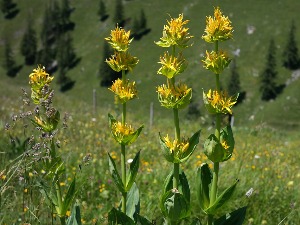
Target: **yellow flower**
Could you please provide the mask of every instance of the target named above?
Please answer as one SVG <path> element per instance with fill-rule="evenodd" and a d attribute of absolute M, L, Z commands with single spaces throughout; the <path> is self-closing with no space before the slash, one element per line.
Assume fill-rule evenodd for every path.
<path fill-rule="evenodd" d="M 158 63 L 162 64 L 162 66 L 158 71 L 157 73 L 165 76 L 170 79 L 176 75 L 181 73 L 186 69 L 187 65 L 186 61 L 183 57 L 181 53 L 176 57 L 171 55 L 170 56 L 168 52 L 166 52 L 163 54 L 165 55 L 160 57 L 160 62 Z"/>
<path fill-rule="evenodd" d="M 192 89 L 187 87 L 187 85 L 183 83 L 179 83 L 176 87 L 176 85 L 172 86 L 171 87 L 164 84 L 162 86 L 158 86 L 157 88 L 158 98 L 162 106 L 166 107 L 167 108 L 182 108 L 186 107 L 189 103 L 192 96 Z"/>
<path fill-rule="evenodd" d="M 31 97 L 34 103 L 35 104 L 39 104 L 41 99 L 45 100 L 49 95 L 50 92 L 49 91 L 44 93 L 42 90 L 47 84 L 47 86 L 51 83 L 54 78 L 55 77 L 51 77 L 48 73 L 47 74 L 44 67 L 40 67 L 40 65 L 39 64 L 37 69 L 33 69 L 33 74 L 32 72 L 29 76 L 29 85 L 30 83 L 32 94 L 31 92 Z"/>
<path fill-rule="evenodd" d="M 66 216 L 69 217 L 70 217 L 71 213 L 71 211 L 69 210 L 66 212 Z"/>
<path fill-rule="evenodd" d="M 183 21 L 183 14 L 179 14 L 179 17 L 174 19 L 172 17 L 170 21 L 167 20 L 168 25 L 165 25 L 163 31 L 163 37 L 159 39 L 162 40 L 155 43 L 162 47 L 168 47 L 176 45 L 183 48 L 188 47 L 187 42 L 194 36 L 190 36 L 188 32 L 189 28 L 185 28 L 184 25 L 185 25 L 190 21 L 188 20 Z"/>
<path fill-rule="evenodd" d="M 222 147 L 226 150 L 230 147 L 230 145 L 229 147 L 227 143 L 224 139 L 223 142 L 221 142 Z"/>
<path fill-rule="evenodd" d="M 133 39 L 130 39 L 130 31 L 126 32 L 123 28 L 119 28 L 118 26 L 114 29 L 116 30 L 111 30 L 111 36 L 107 38 L 104 39 L 107 40 L 112 47 L 118 51 L 127 51 L 129 46 L 129 45 Z"/>
<path fill-rule="evenodd" d="M 214 17 L 210 16 L 206 17 L 206 24 L 205 33 L 207 33 L 201 37 L 207 42 L 212 43 L 216 41 L 223 41 L 234 38 L 233 37 L 232 33 L 233 31 L 233 27 L 231 26 L 231 22 L 228 17 L 224 16 L 221 11 L 219 7 L 218 7 L 214 9 Z"/>
<path fill-rule="evenodd" d="M 109 59 L 105 61 L 114 71 L 119 72 L 122 70 L 127 70 L 132 71 L 132 69 L 136 66 L 139 61 L 136 57 L 131 56 L 128 52 L 118 52 L 116 51 L 114 55 L 112 55 Z"/>
<path fill-rule="evenodd" d="M 211 90 L 210 89 L 206 95 L 203 91 L 203 95 L 204 103 L 209 112 L 214 114 L 215 113 L 221 113 L 225 114 L 229 113 L 232 114 L 232 110 L 231 109 L 236 102 L 237 102 L 238 94 L 233 96 L 231 96 L 229 97 L 226 91 L 221 91 L 219 92 L 215 90 L 213 91 Z"/>
<path fill-rule="evenodd" d="M 172 152 L 179 156 L 185 152 L 189 147 L 189 140 L 183 138 L 182 141 L 180 141 L 177 139 L 176 139 L 172 141 L 170 140 L 168 134 L 165 138 L 164 136 L 164 141 L 166 145 L 172 154 Z"/>
<path fill-rule="evenodd" d="M 50 84 L 54 77 L 52 77 L 45 71 L 45 67 L 43 67 L 41 68 L 39 64 L 37 69 L 33 69 L 33 73 L 30 74 L 29 77 L 30 80 L 29 83 L 33 89 L 37 89 L 39 90 L 47 84 Z"/>
<path fill-rule="evenodd" d="M 109 125 L 113 136 L 116 141 L 117 142 L 124 145 L 128 145 L 132 143 L 137 139 L 141 132 L 143 128 L 143 125 L 141 126 L 136 130 L 133 129 L 131 125 L 125 124 L 127 123 L 123 124 L 122 123 L 114 119 L 112 115 L 108 114 L 109 120 Z"/>
<path fill-rule="evenodd" d="M 204 64 L 204 68 L 208 69 L 206 70 L 210 70 L 214 73 L 217 74 L 221 74 L 224 69 L 227 68 L 231 61 L 231 60 L 224 51 L 220 51 L 217 53 L 214 51 L 210 52 L 206 51 L 206 58 L 203 60 L 202 61 Z"/>
<path fill-rule="evenodd" d="M 113 84 L 109 90 L 110 90 L 115 93 L 116 101 L 117 102 L 124 103 L 128 101 L 137 97 L 137 91 L 135 82 L 130 83 L 129 80 L 124 81 L 124 82 L 120 79 L 116 79 Z"/>

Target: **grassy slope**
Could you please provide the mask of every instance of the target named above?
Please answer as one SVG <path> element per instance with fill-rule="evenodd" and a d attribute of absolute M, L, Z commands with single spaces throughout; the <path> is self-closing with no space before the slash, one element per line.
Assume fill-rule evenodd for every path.
<path fill-rule="evenodd" d="M 156 0 L 150 1 L 142 1 L 134 0 L 125 2 L 125 17 L 132 18 L 139 15 L 141 8 L 145 10 L 151 32 L 140 40 L 133 43 L 130 51 L 140 59 L 140 63 L 129 78 L 137 81 L 140 92 L 139 99 L 131 103 L 139 119 L 145 120 L 150 102 L 154 102 L 155 115 L 167 116 L 168 111 L 160 107 L 156 99 L 155 86 L 164 82 L 164 78 L 156 74 L 159 56 L 164 51 L 152 42 L 159 40 L 165 20 L 169 18 L 168 14 L 175 17 L 180 13 L 184 13 L 185 18 L 189 19 L 190 33 L 195 36 L 193 47 L 186 49 L 185 53 L 190 65 L 185 73 L 179 79 L 185 80 L 194 90 L 194 97 L 195 101 L 201 101 L 202 88 L 208 89 L 214 82 L 209 72 L 203 69 L 200 61 L 205 49 L 210 49 L 200 37 L 203 33 L 206 15 L 212 14 L 213 6 L 219 5 L 226 15 L 230 15 L 235 31 L 234 40 L 220 45 L 229 51 L 241 48 L 241 53 L 237 63 L 240 75 L 242 88 L 247 92 L 247 101 L 236 109 L 236 124 L 253 124 L 248 118 L 255 114 L 254 123 L 266 122 L 275 125 L 286 125 L 281 122 L 288 118 L 291 125 L 296 124 L 298 117 L 294 113 L 298 108 L 297 104 L 291 104 L 284 115 L 277 115 L 273 113 L 281 110 L 285 97 L 297 94 L 297 83 L 291 86 L 275 101 L 271 103 L 263 103 L 259 100 L 258 85 L 258 76 L 264 67 L 266 51 L 271 37 L 275 39 L 278 49 L 278 67 L 279 75 L 278 82 L 283 82 L 290 76 L 290 72 L 280 67 L 282 49 L 285 44 L 291 21 L 296 18 L 300 2 L 295 0 L 279 1 L 272 1 L 264 0 L 255 2 L 245 1 L 195 1 L 176 1 L 172 0 L 160 1 Z M 77 67 L 69 71 L 68 75 L 76 81 L 75 87 L 66 94 L 74 103 L 78 100 L 92 104 L 92 88 L 97 89 L 98 99 L 98 105 L 105 107 L 112 104 L 113 96 L 106 88 L 100 88 L 98 79 L 96 74 L 102 57 L 103 38 L 107 36 L 113 27 L 112 20 L 114 12 L 114 1 L 106 1 L 110 16 L 107 21 L 101 23 L 96 14 L 98 7 L 98 1 L 94 0 L 70 2 L 76 8 L 70 19 L 76 23 L 75 29 L 72 33 L 77 54 L 82 60 Z M 0 51 L 3 52 L 3 40 L 5 35 L 10 39 L 16 56 L 16 60 L 20 65 L 23 61 L 19 53 L 19 43 L 25 28 L 27 15 L 32 11 L 36 29 L 39 34 L 44 8 L 38 0 L 33 0 L 29 7 L 25 1 L 18 2 L 18 6 L 21 10 L 17 17 L 12 20 L 5 20 L 1 17 L 0 24 L 1 34 Z M 27 84 L 27 76 L 33 68 L 24 66 L 15 79 L 4 78 L 4 71 L 0 67 L 1 85 L 0 94 L 15 97 L 16 92 L 12 91 L 7 92 L 7 88 Z M 220 79 L 225 87 L 230 70 L 227 70 Z M 246 31 L 249 24 L 256 28 L 254 34 L 248 35 Z M 298 29 L 296 37 L 300 37 L 300 29 Z M 296 19 L 296 27 L 300 27 Z M 138 107 L 142 102 L 144 107 Z"/>

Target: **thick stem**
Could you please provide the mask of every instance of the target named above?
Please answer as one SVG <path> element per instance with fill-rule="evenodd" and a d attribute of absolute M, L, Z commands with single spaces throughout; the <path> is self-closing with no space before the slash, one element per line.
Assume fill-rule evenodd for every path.
<path fill-rule="evenodd" d="M 208 219 L 207 224 L 209 225 L 213 225 L 213 216 L 212 215 L 208 215 Z"/>
<path fill-rule="evenodd" d="M 121 165 L 122 181 L 125 188 L 126 182 L 126 164 L 125 149 L 125 145 L 121 144 Z M 127 192 L 123 192 L 125 193 L 122 193 L 122 212 L 126 214 L 126 204 Z"/>
<path fill-rule="evenodd" d="M 174 164 L 173 173 L 173 188 L 176 188 L 178 191 L 179 181 L 179 163 L 174 163 L 173 166 Z"/>
<path fill-rule="evenodd" d="M 66 221 L 65 218 L 66 220 L 65 216 L 61 217 L 60 218 L 61 225 L 66 225 Z"/>
<path fill-rule="evenodd" d="M 219 170 L 219 162 L 215 162 L 214 165 L 213 178 L 211 190 L 210 201 L 210 206 L 212 206 L 216 200 L 217 196 L 218 188 Z M 221 120 L 221 114 L 217 114 L 216 117 L 216 124 L 215 135 L 219 141 L 220 139 Z M 216 74 L 216 89 L 219 94 L 220 91 L 220 79 L 219 74 Z M 214 221 L 213 215 L 209 215 L 208 218 L 208 225 L 213 225 L 213 221 Z M 215 52 L 218 53 L 218 41 L 216 41 L 215 44 Z"/>
<path fill-rule="evenodd" d="M 121 144 L 121 171 L 122 181 L 125 188 L 126 185 L 126 162 L 125 149 L 125 145 L 123 144 Z M 125 193 L 122 193 L 122 212 L 126 214 L 126 204 L 127 192 L 123 192 Z M 122 125 L 125 126 L 126 122 L 126 103 L 123 103 L 122 106 L 123 106 L 122 115 Z M 126 80 L 126 75 L 124 70 L 122 70 L 122 82 L 125 82 Z"/>

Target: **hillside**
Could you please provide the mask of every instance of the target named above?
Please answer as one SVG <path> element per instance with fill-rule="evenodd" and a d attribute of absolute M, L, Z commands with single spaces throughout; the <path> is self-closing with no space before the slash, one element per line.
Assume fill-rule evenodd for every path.
<path fill-rule="evenodd" d="M 274 38 L 277 49 L 277 58 L 278 84 L 285 83 L 291 76 L 291 72 L 282 67 L 282 50 L 287 40 L 291 22 L 294 18 L 297 30 L 296 37 L 300 41 L 300 23 L 297 19 L 300 2 L 295 0 L 275 1 L 262 0 L 254 4 L 250 1 L 227 0 L 219 1 L 180 1 L 170 0 L 162 1 L 154 0 L 150 1 L 133 0 L 124 2 L 125 16 L 129 21 L 125 28 L 130 30 L 133 18 L 139 15 L 141 9 L 145 10 L 148 27 L 152 30 L 140 40 L 132 42 L 131 53 L 141 59 L 134 72 L 128 77 L 138 81 L 139 99 L 132 103 L 136 116 L 142 120 L 147 120 L 150 102 L 154 103 L 155 116 L 165 116 L 168 112 L 161 108 L 157 100 L 155 87 L 163 82 L 164 78 L 157 74 L 159 56 L 164 51 L 153 43 L 161 38 L 163 25 L 170 15 L 176 18 L 179 13 L 183 13 L 185 18 L 190 20 L 190 33 L 195 36 L 193 47 L 186 49 L 184 53 L 189 62 L 189 66 L 182 78 L 193 87 L 193 94 L 194 102 L 201 102 L 202 89 L 208 89 L 212 83 L 210 73 L 202 68 L 201 58 L 207 48 L 201 37 L 203 33 L 205 24 L 205 16 L 213 13 L 213 6 L 219 5 L 225 14 L 229 16 L 232 21 L 234 29 L 234 40 L 220 46 L 232 54 L 239 49 L 240 53 L 237 59 L 238 71 L 240 75 L 242 89 L 246 92 L 246 100 L 236 108 L 235 112 L 237 125 L 245 124 L 252 125 L 264 123 L 274 126 L 287 126 L 291 128 L 299 126 L 299 79 L 290 84 L 276 100 L 271 102 L 261 102 L 258 90 L 258 77 L 264 67 L 269 39 Z M 75 28 L 71 34 L 74 40 L 74 45 L 77 56 L 81 58 L 80 63 L 74 68 L 66 74 L 75 81 L 74 88 L 64 94 L 68 100 L 74 102 L 74 108 L 78 100 L 92 104 L 92 90 L 97 89 L 98 108 L 112 106 L 113 96 L 106 88 L 100 87 L 97 74 L 100 63 L 104 38 L 109 36 L 110 31 L 114 26 L 112 19 L 114 15 L 114 1 L 106 1 L 109 17 L 106 21 L 101 22 L 97 15 L 99 0 L 87 0 L 85 1 L 69 1 L 74 10 L 71 15 L 71 19 L 75 24 Z M 23 65 L 16 78 L 7 78 L 2 67 L 0 69 L 1 83 L 0 95 L 15 99 L 21 87 L 27 84 L 27 77 L 33 68 L 24 65 L 24 60 L 19 51 L 20 42 L 27 23 L 27 17 L 31 12 L 34 26 L 38 34 L 39 39 L 45 3 L 41 5 L 41 0 L 32 0 L 30 5 L 25 1 L 18 1 L 17 6 L 20 10 L 16 17 L 10 20 L 0 19 L 1 38 L 0 43 L 1 61 L 3 60 L 4 42 L 5 37 L 10 40 L 17 64 Z M 231 72 L 228 70 L 221 79 L 223 86 L 227 86 L 228 76 Z M 205 110 L 201 109 L 201 113 L 205 115 Z"/>

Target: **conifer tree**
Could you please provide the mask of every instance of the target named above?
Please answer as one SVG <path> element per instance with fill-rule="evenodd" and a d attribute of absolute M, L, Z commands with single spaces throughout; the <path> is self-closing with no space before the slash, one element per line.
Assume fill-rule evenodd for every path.
<path fill-rule="evenodd" d="M 104 2 L 102 1 L 104 0 L 100 0 L 99 6 L 98 15 L 99 16 L 101 21 L 105 21 L 103 20 L 107 19 L 108 16 L 106 6 Z"/>
<path fill-rule="evenodd" d="M 16 74 L 16 63 L 14 59 L 13 53 L 9 42 L 6 39 L 5 43 L 4 56 L 3 65 L 2 65 L 5 70 L 6 70 L 6 74 L 11 77 L 14 77 Z"/>
<path fill-rule="evenodd" d="M 101 80 L 100 82 L 100 86 L 104 86 L 106 87 L 111 86 L 113 81 L 119 78 L 121 78 L 121 73 L 119 73 L 111 69 L 110 66 L 104 61 L 107 59 L 113 54 L 112 50 L 111 50 L 109 45 L 105 40 L 103 47 L 103 57 L 101 62 L 100 63 L 99 71 L 98 72 L 98 76 Z"/>
<path fill-rule="evenodd" d="M 300 59 L 298 54 L 298 50 L 295 38 L 296 27 L 295 26 L 294 21 L 292 21 L 291 28 L 289 34 L 288 41 L 284 50 L 283 55 L 283 66 L 291 70 L 295 70 L 299 68 L 300 68 Z"/>
<path fill-rule="evenodd" d="M 267 60 L 265 68 L 261 75 L 260 80 L 260 90 L 262 94 L 261 97 L 262 100 L 267 101 L 273 99 L 275 99 L 277 94 L 276 91 L 276 84 L 275 80 L 277 76 L 276 65 L 276 48 L 275 43 L 273 39 L 271 39 L 269 46 L 268 53 L 266 58 Z"/>
<path fill-rule="evenodd" d="M 228 93 L 231 97 L 232 96 L 236 94 L 241 92 L 240 81 L 239 72 L 238 74 L 236 63 L 236 58 L 234 58 L 231 63 L 231 72 L 230 79 L 228 85 L 228 89 L 227 87 Z"/>
<path fill-rule="evenodd" d="M 37 42 L 36 33 L 32 26 L 32 22 L 30 18 L 28 21 L 27 28 L 22 39 L 21 44 L 21 53 L 25 58 L 25 62 L 27 65 L 31 65 L 35 63 L 36 59 L 37 49 Z"/>
<path fill-rule="evenodd" d="M 114 18 L 114 22 L 120 26 L 124 26 L 124 7 L 122 1 L 123 0 L 116 0 L 115 11 Z"/>
<path fill-rule="evenodd" d="M 0 4 L 1 10 L 4 15 L 6 18 L 9 17 L 10 14 L 15 10 L 16 4 L 12 2 L 14 1 L 10 0 L 1 0 Z"/>
<path fill-rule="evenodd" d="M 140 14 L 140 18 L 139 25 L 141 30 L 143 30 L 147 28 L 147 21 L 145 13 L 143 9 L 142 9 Z"/>

